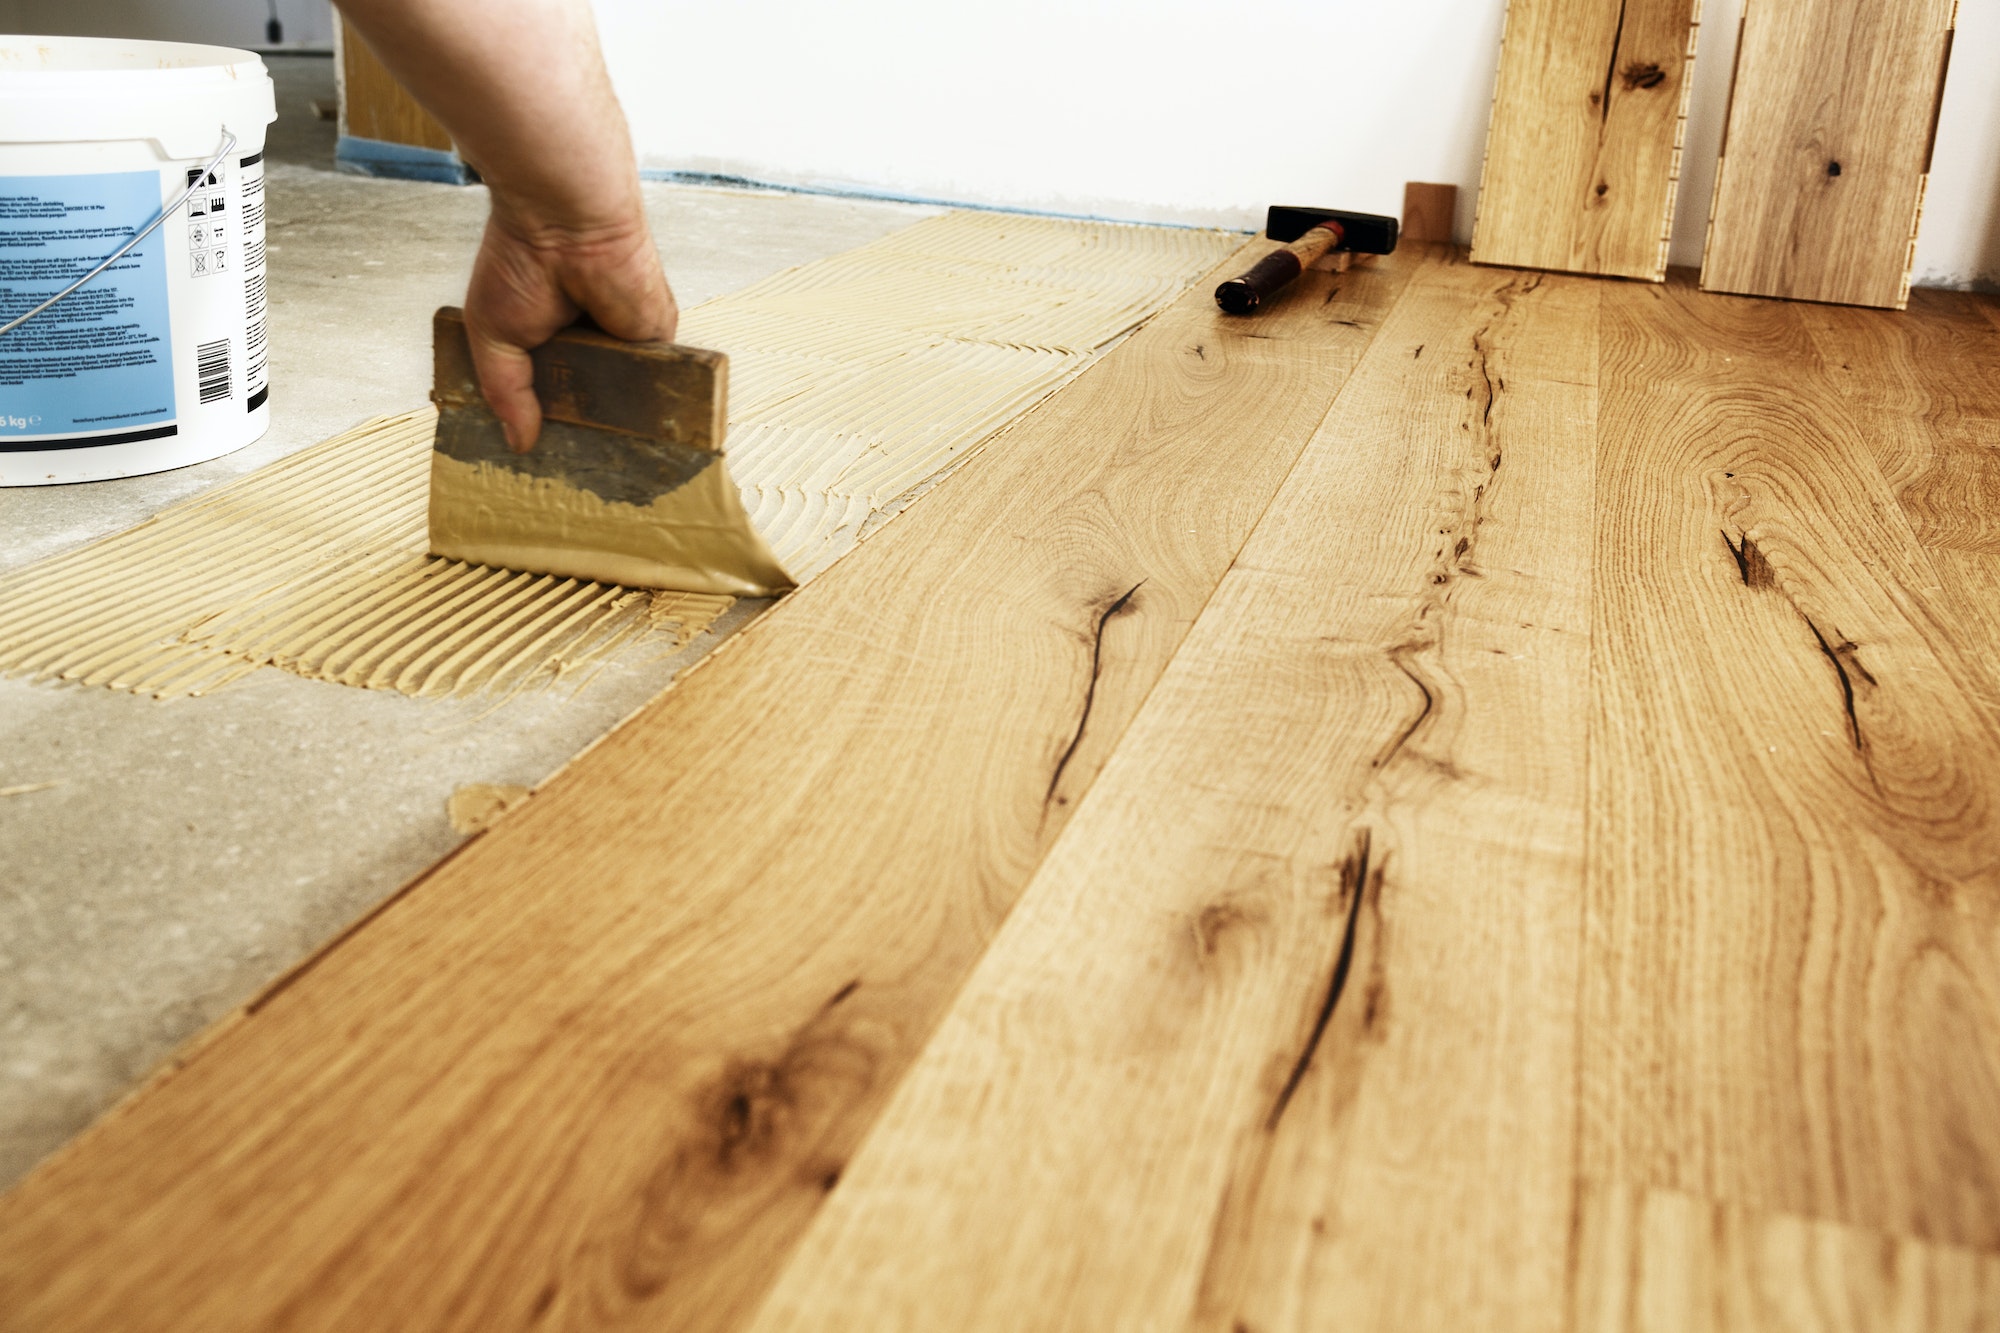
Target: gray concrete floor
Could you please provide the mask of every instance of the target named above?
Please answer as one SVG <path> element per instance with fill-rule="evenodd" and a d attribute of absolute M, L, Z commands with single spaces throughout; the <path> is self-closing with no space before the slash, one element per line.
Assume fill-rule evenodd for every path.
<path fill-rule="evenodd" d="M 56 787 L 0 799 L 0 1187 L 19 1177 L 137 1083 L 157 1062 L 458 844 L 444 802 L 464 782 L 538 783 L 762 608 L 742 603 L 712 632 L 668 660 L 654 646 L 625 654 L 575 698 L 533 694 L 505 705 L 424 701 L 311 681 L 268 669 L 213 697 L 164 703 L 100 690 L 0 680 L 0 787 L 54 781 Z M 334 98 L 330 60 L 273 57 L 281 115 L 268 140 L 273 425 L 264 439 L 235 455 L 168 474 L 80 486 L 0 490 L 0 569 L 12 568 L 111 533 L 373 416 L 421 405 L 429 388 L 429 313 L 460 298 L 486 208 L 484 190 L 357 178 L 333 172 L 333 124 L 313 118 L 308 102 Z M 648 211 L 683 308 L 774 272 L 866 242 L 937 210 L 858 200 L 647 185 Z"/>

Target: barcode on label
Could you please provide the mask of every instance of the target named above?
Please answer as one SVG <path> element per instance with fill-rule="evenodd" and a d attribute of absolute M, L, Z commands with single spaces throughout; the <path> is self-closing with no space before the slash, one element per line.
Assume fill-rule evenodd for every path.
<path fill-rule="evenodd" d="M 228 339 L 221 339 L 198 345 L 196 351 L 199 402 L 204 405 L 229 398 L 231 391 L 231 376 Z"/>

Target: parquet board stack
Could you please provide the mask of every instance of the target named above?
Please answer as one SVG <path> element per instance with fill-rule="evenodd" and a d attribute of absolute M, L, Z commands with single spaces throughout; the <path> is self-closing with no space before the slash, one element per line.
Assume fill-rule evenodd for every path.
<path fill-rule="evenodd" d="M 1905 306 L 1958 0 L 1746 0 L 1732 93 L 1702 266 L 1702 288 L 1712 291 L 1894 308 Z"/>
<path fill-rule="evenodd" d="M 1700 0 L 1509 0 L 1473 237 L 1472 259 L 1480 263 L 1657 280 L 1665 275 Z"/>

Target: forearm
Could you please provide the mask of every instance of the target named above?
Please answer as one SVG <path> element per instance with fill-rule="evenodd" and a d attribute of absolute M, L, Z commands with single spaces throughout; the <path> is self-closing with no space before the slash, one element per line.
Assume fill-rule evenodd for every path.
<path fill-rule="evenodd" d="M 388 68 L 444 126 L 490 188 L 492 211 L 464 302 L 466 325 L 483 390 L 516 450 L 531 448 L 541 424 L 529 352 L 583 313 L 615 336 L 636 340 L 671 340 L 678 315 L 648 228 L 628 131 L 605 70 L 588 0 L 343 0 L 342 9 Z"/>
<path fill-rule="evenodd" d="M 343 0 L 341 8 L 387 67 L 448 130 L 463 154 L 492 188 L 496 211 L 526 239 L 585 239 L 606 226 L 629 221 L 640 212 L 636 176 L 626 124 L 604 68 L 588 0 Z"/>

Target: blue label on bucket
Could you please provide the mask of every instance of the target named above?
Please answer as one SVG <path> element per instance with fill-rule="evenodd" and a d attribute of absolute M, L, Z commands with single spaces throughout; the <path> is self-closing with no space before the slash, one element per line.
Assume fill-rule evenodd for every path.
<path fill-rule="evenodd" d="M 22 326 L 0 336 L 0 441 L 8 437 L 120 432 L 174 419 L 175 405 L 164 239 L 158 230 L 116 264 Z M 0 178 L 0 325 L 20 316 L 93 269 L 161 211 L 160 177 L 153 171 Z"/>

